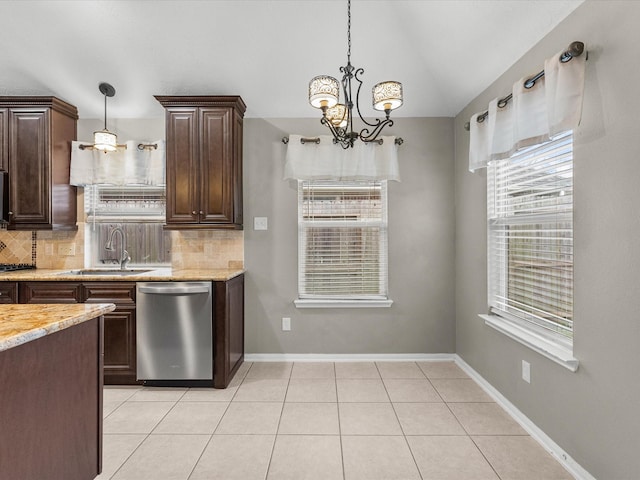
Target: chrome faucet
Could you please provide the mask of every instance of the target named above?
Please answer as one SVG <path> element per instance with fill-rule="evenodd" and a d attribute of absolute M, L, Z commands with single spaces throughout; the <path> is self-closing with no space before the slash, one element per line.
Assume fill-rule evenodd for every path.
<path fill-rule="evenodd" d="M 125 243 L 126 243 L 124 231 L 120 227 L 116 227 L 111 230 L 109 235 L 109 239 L 105 245 L 105 250 L 113 251 L 114 249 L 113 243 L 115 234 L 119 232 L 121 239 L 121 244 L 122 252 L 120 260 L 120 269 L 125 270 L 128 264 L 131 260 L 129 254 L 126 249 Z"/>

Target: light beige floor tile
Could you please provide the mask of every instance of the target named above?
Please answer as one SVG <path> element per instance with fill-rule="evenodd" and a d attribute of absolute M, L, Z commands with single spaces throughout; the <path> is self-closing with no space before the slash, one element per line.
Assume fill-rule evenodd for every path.
<path fill-rule="evenodd" d="M 333 362 L 296 362 L 293 366 L 291 378 L 335 378 L 335 368 Z"/>
<path fill-rule="evenodd" d="M 225 414 L 219 424 L 214 434 L 276 434 L 283 404 L 279 402 L 232 402 L 229 406 Z"/>
<path fill-rule="evenodd" d="M 337 386 L 338 398 L 338 402 L 388 402 L 390 401 L 383 383 L 381 379 L 336 379 Z"/>
<path fill-rule="evenodd" d="M 419 480 L 420 476 L 404 437 L 400 436 L 342 436 L 342 442 L 345 480 Z"/>
<path fill-rule="evenodd" d="M 189 480 L 264 480 L 266 475 L 276 435 L 214 435 L 197 464 Z"/>
<path fill-rule="evenodd" d="M 104 386 L 103 391 L 103 401 L 124 401 L 129 399 L 137 392 L 142 388 L 138 386 Z"/>
<path fill-rule="evenodd" d="M 502 480 L 569 480 L 573 478 L 562 466 L 533 439 L 527 436 L 473 436 L 472 439 L 498 474 Z"/>
<path fill-rule="evenodd" d="M 249 401 L 253 402 L 260 401 L 282 402 L 284 400 L 289 380 L 285 379 L 246 378 L 238 388 L 237 392 L 233 399 L 234 402 L 241 401 Z"/>
<path fill-rule="evenodd" d="M 392 402 L 442 402 L 442 399 L 428 380 L 424 378 L 420 379 L 384 379 L 383 381 L 389 396 Z"/>
<path fill-rule="evenodd" d="M 337 402 L 335 379 L 314 379 L 292 378 L 289 382 L 286 398 L 286 402 Z"/>
<path fill-rule="evenodd" d="M 465 372 L 452 361 L 441 362 L 437 361 L 431 362 L 417 362 L 419 367 L 428 378 L 469 378 Z"/>
<path fill-rule="evenodd" d="M 278 435 L 285 434 L 330 435 L 339 435 L 340 433 L 338 418 L 338 407 L 337 403 L 291 403 L 287 402 L 284 406 L 278 431 Z"/>
<path fill-rule="evenodd" d="M 115 411 L 104 420 L 103 427 L 104 433 L 150 433 L 175 404 L 175 402 L 133 402 L 129 401 L 124 403 Z"/>
<path fill-rule="evenodd" d="M 445 402 L 494 402 L 472 379 L 432 379 L 431 382 Z"/>
<path fill-rule="evenodd" d="M 183 480 L 187 479 L 210 438 L 210 435 L 149 435 L 112 478 L 116 480 Z"/>
<path fill-rule="evenodd" d="M 191 388 L 181 397 L 180 402 L 190 402 L 194 401 L 199 402 L 228 402 L 232 400 L 239 386 L 230 386 L 224 389 L 206 388 Z"/>
<path fill-rule="evenodd" d="M 497 475 L 469 437 L 465 436 L 408 436 L 407 440 L 423 479 L 424 480 L 499 480 Z"/>
<path fill-rule="evenodd" d="M 186 392 L 188 388 L 174 387 L 143 387 L 134 393 L 128 400 L 137 402 L 142 401 L 178 401 Z"/>
<path fill-rule="evenodd" d="M 246 375 L 248 371 L 251 367 L 252 366 L 252 362 L 243 362 L 236 372 L 235 376 L 234 374 L 234 379 L 238 378 L 236 379 L 242 380 Z"/>
<path fill-rule="evenodd" d="M 146 438 L 147 434 L 105 434 L 103 437 L 102 474 L 98 476 L 95 480 L 109 480 L 113 475 L 127 459 L 142 442 Z"/>
<path fill-rule="evenodd" d="M 103 400 L 103 418 L 107 417 L 116 410 L 119 406 L 123 404 L 125 402 L 118 400 Z"/>
<path fill-rule="evenodd" d="M 267 478 L 267 480 L 343 480 L 341 449 L 340 436 L 306 436 L 300 435 L 290 436 L 286 435 L 282 436 L 279 435 L 276 440 Z"/>
<path fill-rule="evenodd" d="M 425 375 L 415 362 L 375 362 L 382 378 L 425 378 Z"/>
<path fill-rule="evenodd" d="M 290 376 L 293 364 L 289 362 L 260 362 L 256 363 L 254 362 L 249 369 L 245 378 L 267 378 L 278 379 L 289 378 Z"/>
<path fill-rule="evenodd" d="M 527 435 L 526 431 L 498 405 L 494 403 L 452 403 L 448 406 L 469 435 Z"/>
<path fill-rule="evenodd" d="M 380 375 L 374 362 L 336 362 L 335 364 L 336 378 L 359 379 L 379 379 Z"/>
<path fill-rule="evenodd" d="M 340 430 L 343 435 L 402 435 L 402 431 L 399 424 L 392 406 L 390 403 L 339 403 Z"/>
<path fill-rule="evenodd" d="M 156 427 L 151 434 L 213 434 L 220 420 L 227 409 L 228 403 L 216 402 L 178 402 Z"/>
<path fill-rule="evenodd" d="M 444 403 L 395 403 L 393 406 L 397 415 L 405 435 L 465 435 L 465 432 L 457 420 Z"/>

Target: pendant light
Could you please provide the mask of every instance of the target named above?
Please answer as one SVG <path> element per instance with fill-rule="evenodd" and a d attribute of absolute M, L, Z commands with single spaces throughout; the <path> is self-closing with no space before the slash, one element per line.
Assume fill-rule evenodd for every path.
<path fill-rule="evenodd" d="M 80 145 L 80 149 L 91 149 L 100 150 L 105 153 L 116 151 L 118 147 L 126 148 L 126 145 L 117 145 L 117 137 L 115 133 L 110 132 L 107 128 L 107 98 L 115 96 L 115 88 L 108 83 L 104 82 L 99 84 L 99 90 L 104 96 L 104 128 L 94 132 L 94 145 Z"/>
<path fill-rule="evenodd" d="M 345 149 L 354 146 L 355 141 L 359 139 L 364 142 L 370 142 L 375 141 L 384 128 L 393 125 L 390 115 L 391 111 L 402 106 L 403 102 L 402 84 L 396 81 L 387 81 L 379 83 L 372 88 L 372 102 L 374 110 L 385 111 L 385 119 L 376 119 L 375 123 L 370 123 L 363 118 L 359 105 L 360 90 L 363 83 L 359 76 L 364 73 L 364 69 L 353 67 L 350 60 L 351 54 L 351 0 L 348 0 L 348 26 L 347 33 L 348 45 L 346 66 L 339 67 L 343 75 L 340 84 L 336 78 L 326 75 L 315 76 L 309 83 L 309 103 L 314 107 L 322 110 L 321 123 L 329 128 L 334 138 L 334 143 L 338 143 Z M 353 122 L 354 105 L 358 116 L 365 125 L 359 132 L 354 131 Z M 354 79 L 358 82 L 354 100 L 352 85 Z M 344 102 L 340 103 L 340 89 L 344 98 Z"/>

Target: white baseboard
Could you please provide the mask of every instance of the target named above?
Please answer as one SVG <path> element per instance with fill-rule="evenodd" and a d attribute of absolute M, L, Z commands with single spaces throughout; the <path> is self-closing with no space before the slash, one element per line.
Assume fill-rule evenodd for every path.
<path fill-rule="evenodd" d="M 245 354 L 244 361 L 249 362 L 346 362 L 369 361 L 454 361 L 456 356 L 453 354 L 354 354 L 265 354 L 255 353 L 253 354 Z"/>
<path fill-rule="evenodd" d="M 529 434 L 533 438 L 539 443 L 572 475 L 578 480 L 597 480 L 593 476 L 572 458 L 556 443 L 495 388 L 461 358 L 458 354 L 453 355 L 456 364 L 480 385 L 484 390 L 491 397 L 508 412 L 510 416 L 516 420 Z"/>

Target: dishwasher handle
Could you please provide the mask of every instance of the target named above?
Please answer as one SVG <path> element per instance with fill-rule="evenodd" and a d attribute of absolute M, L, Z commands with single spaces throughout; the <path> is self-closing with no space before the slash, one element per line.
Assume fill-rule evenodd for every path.
<path fill-rule="evenodd" d="M 189 294 L 210 293 L 210 286 L 205 284 L 188 285 L 172 284 L 159 284 L 155 285 L 147 285 L 138 287 L 139 292 L 151 294 Z"/>

